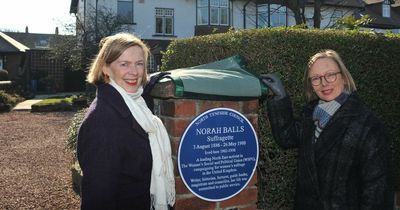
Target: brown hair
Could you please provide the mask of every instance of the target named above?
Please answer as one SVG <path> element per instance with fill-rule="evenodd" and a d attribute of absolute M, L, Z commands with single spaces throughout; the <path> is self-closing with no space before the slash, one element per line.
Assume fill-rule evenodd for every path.
<path fill-rule="evenodd" d="M 318 97 L 315 93 L 312 86 L 311 82 L 309 78 L 309 73 L 312 66 L 318 59 L 325 58 L 329 58 L 333 60 L 338 66 L 345 83 L 344 86 L 345 84 L 344 90 L 349 93 L 356 91 L 356 86 L 354 81 L 350 73 L 343 62 L 338 53 L 333 50 L 328 49 L 317 53 L 311 57 L 308 63 L 308 66 L 304 73 L 304 77 L 303 79 L 305 94 L 309 102 L 310 101 L 317 99 Z"/>
<path fill-rule="evenodd" d="M 144 55 L 145 70 L 143 75 L 142 82 L 142 86 L 146 84 L 148 75 L 147 73 L 148 63 L 148 58 L 150 54 L 149 48 L 146 46 L 147 45 L 134 35 L 129 33 L 120 33 L 113 35 L 109 36 L 102 39 L 99 44 L 100 49 L 99 52 L 93 61 L 89 70 L 86 81 L 92 84 L 107 83 L 109 82 L 109 78 L 104 75 L 102 70 L 105 65 L 110 65 L 114 61 L 118 59 L 124 51 L 130 47 L 134 46 L 138 46 L 142 48 Z"/>

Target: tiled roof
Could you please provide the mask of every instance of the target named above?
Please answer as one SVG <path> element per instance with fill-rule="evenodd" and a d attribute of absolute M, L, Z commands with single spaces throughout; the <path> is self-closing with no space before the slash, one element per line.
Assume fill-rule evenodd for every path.
<path fill-rule="evenodd" d="M 51 47 L 51 42 L 54 36 L 57 36 L 54 34 L 43 34 L 31 33 L 11 32 L 3 32 L 6 34 L 19 42 L 23 44 L 31 49 L 50 49 Z"/>
<path fill-rule="evenodd" d="M 16 40 L 6 34 L 2 32 L 0 32 L 0 39 L 4 40 L 5 42 L 2 41 L 5 44 L 1 44 L 1 41 L 0 43 L 0 51 L 5 52 L 24 52 L 29 49 L 28 47 Z"/>

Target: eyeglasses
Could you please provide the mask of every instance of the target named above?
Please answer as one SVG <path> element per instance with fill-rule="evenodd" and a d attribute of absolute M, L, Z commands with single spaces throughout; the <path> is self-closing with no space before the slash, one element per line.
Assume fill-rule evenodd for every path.
<path fill-rule="evenodd" d="M 325 74 L 326 75 L 310 77 L 311 84 L 315 86 L 317 86 L 321 84 L 322 82 L 322 78 L 324 78 L 327 83 L 331 83 L 335 82 L 337 78 L 337 74 L 341 74 L 341 72 L 329 72 Z"/>

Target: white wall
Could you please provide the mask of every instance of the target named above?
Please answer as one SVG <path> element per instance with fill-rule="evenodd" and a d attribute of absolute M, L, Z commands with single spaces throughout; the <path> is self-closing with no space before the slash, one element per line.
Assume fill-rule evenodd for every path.
<path fill-rule="evenodd" d="M 196 0 L 134 0 L 134 21 L 135 25 L 131 26 L 131 31 L 143 39 L 166 40 L 178 38 L 186 38 L 194 36 L 194 34 L 196 23 Z M 232 3 L 231 15 L 232 26 L 237 30 L 243 29 L 246 24 L 246 29 L 256 28 L 256 7 L 255 3 L 251 2 L 246 6 L 246 23 L 244 25 L 243 12 L 244 5 L 247 1 L 231 1 Z M 174 9 L 174 37 L 155 36 L 155 8 L 167 8 Z M 326 28 L 332 26 L 334 23 L 332 16 L 333 12 L 339 13 L 339 16 L 348 16 L 353 15 L 355 9 L 351 9 L 336 7 L 322 7 L 321 12 L 322 10 L 321 28 Z M 78 10 L 81 17 L 83 16 L 83 3 L 86 1 L 86 13 L 88 14 L 90 10 L 95 8 L 95 0 L 79 0 Z M 98 8 L 105 6 L 116 12 L 117 10 L 117 0 L 98 0 Z M 306 7 L 305 15 L 308 21 L 308 25 L 312 28 L 313 22 L 313 7 Z M 295 19 L 293 13 L 288 8 L 288 17 L 287 15 L 288 26 L 295 25 Z"/>

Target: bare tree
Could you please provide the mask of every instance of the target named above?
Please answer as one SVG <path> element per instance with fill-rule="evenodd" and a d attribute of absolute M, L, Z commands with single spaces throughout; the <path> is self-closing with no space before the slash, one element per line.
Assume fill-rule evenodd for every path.
<path fill-rule="evenodd" d="M 77 17 L 76 26 L 78 33 L 79 41 L 79 45 L 81 50 L 82 56 L 82 64 L 86 67 L 93 57 L 98 51 L 98 44 L 102 38 L 116 33 L 122 31 L 128 31 L 128 25 L 124 24 L 124 21 L 114 12 L 107 8 L 103 7 L 101 8 L 91 8 L 92 11 L 96 11 L 86 16 L 84 20 Z"/>

